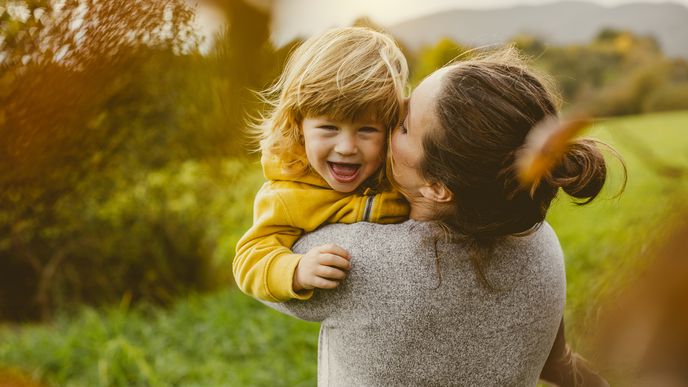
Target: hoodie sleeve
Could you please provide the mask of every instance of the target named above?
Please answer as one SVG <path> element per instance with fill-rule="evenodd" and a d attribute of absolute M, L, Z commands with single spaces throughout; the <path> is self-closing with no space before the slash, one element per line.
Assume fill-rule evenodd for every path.
<path fill-rule="evenodd" d="M 276 302 L 286 301 L 293 298 L 300 299 L 309 299 L 313 291 L 294 292 L 292 286 L 294 272 L 301 258 L 300 254 L 293 253 L 290 249 L 303 233 L 302 229 L 295 227 L 287 207 L 282 199 L 278 190 L 272 190 L 269 181 L 260 190 L 256 196 L 254 207 L 254 221 L 253 225 L 238 242 L 235 257 L 233 263 L 233 272 L 235 280 L 242 291 L 261 300 Z"/>
<path fill-rule="evenodd" d="M 373 208 L 371 214 L 370 222 L 382 224 L 400 223 L 408 220 L 410 209 L 409 204 L 402 194 L 397 191 L 389 191 L 387 192 L 382 192 L 375 195 Z"/>
<path fill-rule="evenodd" d="M 259 300 L 265 305 L 283 314 L 306 321 L 315 322 L 322 322 L 331 315 L 333 310 L 337 307 L 337 303 L 332 300 L 321 296 L 328 290 L 317 289 L 311 299 L 303 301 L 301 300 L 291 300 L 286 302 L 276 303 Z"/>

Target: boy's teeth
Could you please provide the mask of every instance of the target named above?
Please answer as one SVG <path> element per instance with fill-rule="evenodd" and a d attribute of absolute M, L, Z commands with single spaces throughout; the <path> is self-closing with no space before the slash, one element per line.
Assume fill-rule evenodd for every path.
<path fill-rule="evenodd" d="M 333 170 L 335 174 L 342 176 L 351 176 L 355 174 L 356 173 L 358 169 L 358 165 L 354 164 L 347 164 L 331 163 L 332 170 Z"/>

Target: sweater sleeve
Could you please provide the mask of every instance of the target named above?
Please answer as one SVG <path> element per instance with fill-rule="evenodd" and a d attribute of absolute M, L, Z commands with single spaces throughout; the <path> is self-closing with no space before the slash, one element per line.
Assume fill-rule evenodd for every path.
<path fill-rule="evenodd" d="M 322 294 L 328 290 L 318 289 L 310 300 L 305 301 L 297 300 L 292 300 L 280 303 L 268 302 L 260 300 L 263 304 L 279 312 L 301 320 L 315 322 L 322 322 L 331 315 L 333 309 L 337 307 L 337 302 L 333 302 L 334 300 L 321 297 Z"/>
<path fill-rule="evenodd" d="M 242 237 L 237 244 L 236 253 L 233 263 L 233 272 L 235 280 L 242 291 L 261 300 L 277 302 L 293 299 L 307 299 L 311 297 L 313 291 L 294 292 L 292 286 L 294 272 L 301 258 L 301 254 L 294 254 L 290 249 L 299 237 L 303 234 L 303 230 L 295 226 L 287 207 L 280 196 L 279 191 L 270 189 L 270 183 L 266 183 L 257 194 L 254 205 L 254 224 Z"/>

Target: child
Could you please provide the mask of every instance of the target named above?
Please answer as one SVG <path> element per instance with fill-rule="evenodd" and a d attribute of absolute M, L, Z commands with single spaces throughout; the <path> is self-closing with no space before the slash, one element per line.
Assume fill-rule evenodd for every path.
<path fill-rule="evenodd" d="M 408 204 L 399 193 L 388 190 L 382 166 L 385 158 L 386 141 L 389 131 L 398 124 L 408 73 L 406 61 L 399 48 L 390 37 L 366 28 L 349 27 L 331 30 L 309 39 L 292 54 L 280 79 L 265 94 L 278 97 L 271 101 L 272 109 L 259 125 L 260 130 L 263 171 L 267 181 L 257 193 L 254 206 L 254 224 L 239 241 L 233 265 L 234 276 L 241 290 L 257 298 L 268 301 L 311 298 L 313 288 L 335 288 L 350 267 L 348 252 L 334 245 L 319 246 L 302 255 L 294 254 L 290 249 L 303 233 L 312 231 L 326 223 L 351 223 L 361 221 L 392 223 L 403 221 L 408 217 Z"/>

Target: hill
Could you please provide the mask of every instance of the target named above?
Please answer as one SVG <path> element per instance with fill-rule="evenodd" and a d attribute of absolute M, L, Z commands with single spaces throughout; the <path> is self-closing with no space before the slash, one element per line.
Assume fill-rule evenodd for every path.
<path fill-rule="evenodd" d="M 658 41 L 664 53 L 671 57 L 681 57 L 688 58 L 688 7 L 673 3 L 639 3 L 627 4 L 614 7 L 606 7 L 582 1 L 566 1 L 542 5 L 526 5 L 500 9 L 484 10 L 455 9 L 440 12 L 405 21 L 388 27 L 388 31 L 413 50 L 427 44 L 433 44 L 439 39 L 447 37 L 459 42 L 472 45 L 484 45 L 502 42 L 523 33 L 537 36 L 552 44 L 588 43 L 602 28 L 609 28 L 629 30 L 639 34 L 653 35 Z"/>

